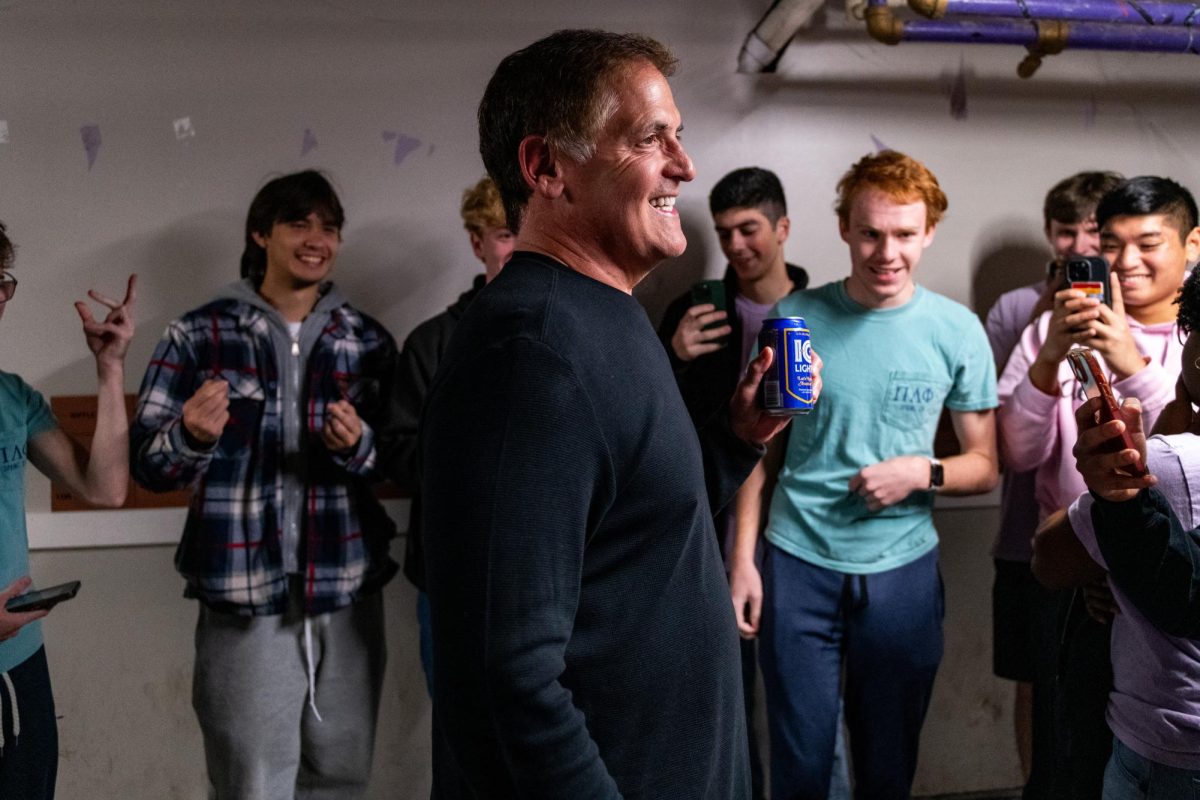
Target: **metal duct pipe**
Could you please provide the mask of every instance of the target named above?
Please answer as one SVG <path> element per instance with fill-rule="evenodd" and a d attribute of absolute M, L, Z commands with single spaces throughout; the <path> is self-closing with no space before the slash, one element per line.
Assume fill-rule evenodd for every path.
<path fill-rule="evenodd" d="M 937 19 L 949 15 L 970 15 L 1033 19 L 1053 19 L 1121 24 L 1189 26 L 1200 22 L 1200 6 L 1194 3 L 1133 1 L 1129 0 L 908 0 L 909 8 L 930 19 Z"/>
<path fill-rule="evenodd" d="M 866 17 L 868 33 L 878 41 L 894 45 L 902 41 L 1024 45 L 1031 53 L 1017 69 L 1022 78 L 1030 77 L 1040 65 L 1042 56 L 1055 54 L 1067 48 L 1090 50 L 1184 53 L 1198 54 L 1197 32 L 1193 27 L 1173 26 L 1166 27 L 1154 26 L 1138 27 L 1101 23 L 1036 20 L 955 21 L 933 20 L 902 21 L 896 18 L 883 0 L 871 0 Z"/>
<path fill-rule="evenodd" d="M 823 6 L 825 0 L 777 0 L 746 39 L 738 55 L 738 73 L 758 73 L 772 70 L 773 66 L 798 29 L 809 23 L 817 10 Z"/>

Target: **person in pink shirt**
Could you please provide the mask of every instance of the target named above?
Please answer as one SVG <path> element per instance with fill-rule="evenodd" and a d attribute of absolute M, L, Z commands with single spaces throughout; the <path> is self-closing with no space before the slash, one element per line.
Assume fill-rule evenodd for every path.
<path fill-rule="evenodd" d="M 1200 783 L 1200 641 L 1194 631 L 1181 631 L 1158 613 L 1159 602 L 1146 603 L 1142 575 L 1152 576 L 1158 569 L 1148 569 L 1130 581 L 1131 566 L 1147 557 L 1156 567 L 1164 560 L 1153 533 L 1135 513 L 1120 526 L 1121 547 L 1105 541 L 1103 529 L 1111 526 L 1113 506 L 1134 506 L 1112 498 L 1093 478 L 1087 482 L 1093 493 L 1081 495 L 1071 506 L 1067 517 L 1057 513 L 1036 535 L 1034 570 L 1049 585 L 1073 585 L 1115 567 L 1110 582 L 1120 612 L 1112 624 L 1113 689 L 1107 703 L 1107 720 L 1114 734 L 1113 752 L 1104 777 L 1103 797 L 1113 800 L 1192 797 Z M 1200 270 L 1193 270 L 1179 298 L 1179 326 L 1189 334 L 1184 347 L 1176 404 L 1159 416 L 1152 439 L 1141 434 L 1140 417 L 1132 403 L 1126 407 L 1125 421 L 1140 462 L 1146 464 L 1155 481 L 1155 512 L 1170 514 L 1179 530 L 1195 529 L 1200 519 L 1200 419 L 1191 408 L 1200 395 L 1200 338 Z M 1081 436 L 1078 469 L 1088 471 L 1088 436 Z M 1076 418 L 1082 431 L 1096 426 L 1086 415 L 1094 407 L 1083 406 Z M 1173 617 L 1187 604 L 1178 601 L 1169 607 Z M 1159 584 L 1173 583 L 1159 576 Z"/>
<path fill-rule="evenodd" d="M 1176 324 L 1175 299 L 1189 263 L 1200 257 L 1200 237 L 1195 200 L 1185 188 L 1166 178 L 1146 176 L 1126 180 L 1101 200 L 1096 215 L 1101 231 L 1101 250 L 1111 266 L 1112 308 L 1078 290 L 1064 289 L 1055 294 L 1054 307 L 1025 329 L 999 381 L 1001 458 L 1010 470 L 1036 470 L 1036 495 L 1041 519 L 1068 505 L 1086 489 L 1070 455 L 1076 438 L 1074 411 L 1081 403 L 1080 388 L 1064 358 L 1074 345 L 1090 347 L 1097 353 L 1118 397 L 1135 396 L 1141 401 L 1148 427 L 1174 397 L 1182 347 Z M 1111 681 L 1108 663 L 1109 626 L 1088 619 L 1077 599 L 1066 612 L 1066 635 L 1060 638 L 1059 669 L 1070 669 L 1072 680 L 1064 684 L 1057 705 L 1063 710 L 1055 731 L 1058 754 L 1052 770 L 1074 796 L 1097 797 L 1112 740 L 1102 717 Z M 1068 666 L 1078 659 L 1079 669 Z"/>
<path fill-rule="evenodd" d="M 1030 567 L 1032 538 L 1038 522 L 1034 470 L 1003 472 L 1000 525 L 992 550 L 996 575 L 992 591 L 993 674 L 1016 683 L 1013 711 L 1014 734 L 1028 798 L 1047 798 L 1053 774 L 1053 689 L 1055 666 L 1052 654 L 1060 593 L 1045 589 L 1034 577 Z M 1094 213 L 1101 198 L 1124 180 L 1120 174 L 1104 171 L 1085 171 L 1064 178 L 1050 189 L 1043 202 L 1044 234 L 1053 254 L 1043 280 L 1003 293 L 988 311 L 985 327 L 998 372 L 1002 371 L 1026 327 L 1054 306 L 1054 294 L 1063 286 L 1062 268 L 1072 255 L 1099 256 L 1100 234 Z"/>

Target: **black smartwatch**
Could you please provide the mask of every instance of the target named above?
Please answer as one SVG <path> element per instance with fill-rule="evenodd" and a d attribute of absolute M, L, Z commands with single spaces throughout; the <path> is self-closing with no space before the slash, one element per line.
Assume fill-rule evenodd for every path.
<path fill-rule="evenodd" d="M 935 491 L 942 487 L 944 483 L 944 470 L 941 461 L 936 458 L 930 457 L 930 478 L 929 491 Z"/>

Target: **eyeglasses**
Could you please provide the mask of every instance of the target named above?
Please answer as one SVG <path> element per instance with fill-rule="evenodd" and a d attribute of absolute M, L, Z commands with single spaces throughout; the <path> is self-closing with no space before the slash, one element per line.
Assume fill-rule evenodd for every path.
<path fill-rule="evenodd" d="M 13 297 L 15 293 L 18 281 L 12 274 L 6 271 L 0 271 L 0 304 L 5 303 Z"/>

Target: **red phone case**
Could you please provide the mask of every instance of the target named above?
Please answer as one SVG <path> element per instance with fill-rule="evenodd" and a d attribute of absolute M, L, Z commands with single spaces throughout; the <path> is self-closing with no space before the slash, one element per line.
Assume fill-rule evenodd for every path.
<path fill-rule="evenodd" d="M 1098 396 L 1102 398 L 1100 417 L 1102 423 L 1117 419 L 1125 421 L 1123 414 L 1116 400 L 1107 377 L 1105 376 L 1093 351 L 1088 348 L 1074 348 L 1067 354 L 1072 370 L 1082 386 L 1086 397 L 1090 398 Z M 1121 432 L 1120 444 L 1111 446 L 1111 452 L 1117 452 L 1126 449 L 1137 449 L 1127 429 Z M 1137 462 L 1125 468 L 1133 475 L 1139 477 L 1148 474 L 1145 465 Z"/>

